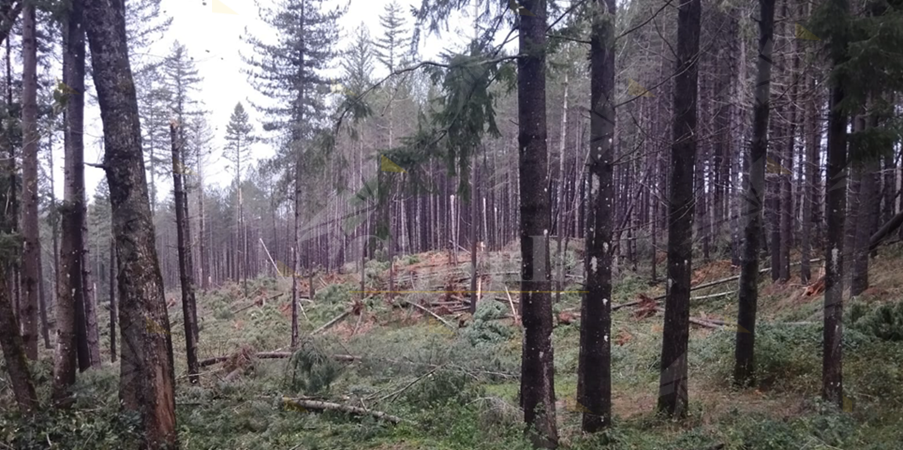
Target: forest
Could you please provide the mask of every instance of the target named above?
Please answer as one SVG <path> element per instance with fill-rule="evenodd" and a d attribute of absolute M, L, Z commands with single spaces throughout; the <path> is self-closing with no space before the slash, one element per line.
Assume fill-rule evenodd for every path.
<path fill-rule="evenodd" d="M 0 0 L 0 202 L 0 449 L 627 449 L 656 450 L 903 449 L 903 60 L 903 0 Z M 190 41 L 207 31 L 179 10 L 218 18 L 242 16 L 253 26 L 224 28 L 241 40 L 230 59 Z M 218 58 L 245 83 L 230 87 L 208 62 Z"/>

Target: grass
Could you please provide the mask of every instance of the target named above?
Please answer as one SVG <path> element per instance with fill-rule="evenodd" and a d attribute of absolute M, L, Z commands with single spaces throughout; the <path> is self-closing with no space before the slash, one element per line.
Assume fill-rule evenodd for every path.
<path fill-rule="evenodd" d="M 182 449 L 280 449 L 526 449 L 517 401 L 521 330 L 505 317 L 508 305 L 486 300 L 466 327 L 453 330 L 419 313 L 397 308 L 377 297 L 367 299 L 364 317 L 352 316 L 322 335 L 306 339 L 301 351 L 290 360 L 252 360 L 244 364 L 236 380 L 223 381 L 226 371 L 212 365 L 203 375 L 201 386 L 191 386 L 185 378 L 180 307 L 170 309 L 177 371 L 177 408 Z M 899 304 L 903 282 L 893 275 L 903 255 L 894 254 L 875 260 L 872 295 L 855 300 L 858 306 L 847 308 L 844 371 L 848 408 L 842 411 L 820 402 L 821 323 L 786 327 L 778 322 L 804 321 L 816 314 L 822 299 L 798 299 L 801 288 L 763 283 L 757 339 L 758 387 L 736 391 L 730 384 L 734 333 L 692 327 L 690 339 L 690 415 L 683 421 L 670 421 L 654 415 L 661 343 L 661 314 L 641 319 L 628 307 L 613 315 L 612 336 L 614 427 L 600 435 L 583 436 L 574 402 L 577 385 L 579 322 L 554 329 L 556 406 L 563 449 L 704 449 L 720 443 L 730 450 L 809 449 L 896 449 L 903 440 L 903 345 L 894 332 L 903 308 Z M 0 383 L 0 448 L 57 448 L 114 449 L 135 438 L 135 419 L 117 412 L 118 364 L 105 363 L 103 368 L 80 375 L 76 388 L 80 399 L 71 412 L 45 411 L 29 422 L 16 415 L 7 386 Z M 201 357 L 287 348 L 289 333 L 286 301 L 284 280 L 252 280 L 246 291 L 232 285 L 207 292 L 200 297 Z M 318 290 L 313 303 L 304 302 L 303 336 L 333 318 L 355 301 L 357 284 L 352 277 Z M 281 403 L 282 396 L 308 396 L 385 411 L 414 422 L 393 426 L 367 418 L 286 410 Z M 615 303 L 631 300 L 640 292 L 658 296 L 662 286 L 650 286 L 642 276 L 623 271 L 612 295 Z M 728 319 L 736 316 L 735 294 L 693 304 L 693 314 Z M 43 400 L 49 396 L 50 353 L 34 366 Z M 696 274 L 708 281 L 732 275 L 730 268 L 716 262 Z M 579 309 L 579 295 L 563 295 L 555 311 Z M 328 355 L 347 354 L 363 357 L 355 363 L 335 362 Z M 731 283 L 695 293 L 700 296 L 731 290 Z M 380 263 L 368 264 L 368 278 L 379 279 Z M 425 256 L 398 263 L 423 264 Z M 263 298 L 266 303 L 241 309 Z"/>

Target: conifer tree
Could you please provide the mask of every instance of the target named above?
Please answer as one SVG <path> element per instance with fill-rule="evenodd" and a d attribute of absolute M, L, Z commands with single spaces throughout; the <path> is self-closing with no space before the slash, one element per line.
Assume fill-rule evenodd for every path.
<path fill-rule="evenodd" d="M 248 115 L 240 101 L 235 107 L 226 128 L 225 138 L 227 143 L 224 149 L 224 156 L 230 164 L 230 169 L 234 175 L 233 181 L 237 194 L 238 209 L 237 234 L 242 251 L 239 278 L 244 282 L 248 276 L 248 240 L 244 220 L 244 205 L 242 193 L 242 176 L 248 169 L 250 158 L 250 146 L 253 142 L 253 128 Z"/>
<path fill-rule="evenodd" d="M 301 208 L 306 186 L 304 182 L 316 169 L 315 165 L 317 149 L 313 144 L 317 129 L 327 113 L 322 97 L 330 82 L 320 73 L 330 66 L 336 54 L 334 43 L 338 41 L 337 20 L 345 13 L 343 8 L 328 9 L 323 0 L 278 0 L 273 5 L 260 7 L 260 18 L 272 29 L 271 38 L 253 36 L 246 38 L 253 51 L 250 55 L 243 55 L 248 67 L 251 85 L 269 102 L 254 105 L 265 117 L 264 129 L 279 133 L 275 140 L 280 146 L 280 157 L 294 169 L 285 173 L 294 186 L 294 223 L 291 270 L 293 275 L 292 300 L 292 347 L 299 343 L 298 318 L 298 278 L 301 229 L 301 221 L 305 219 Z"/>

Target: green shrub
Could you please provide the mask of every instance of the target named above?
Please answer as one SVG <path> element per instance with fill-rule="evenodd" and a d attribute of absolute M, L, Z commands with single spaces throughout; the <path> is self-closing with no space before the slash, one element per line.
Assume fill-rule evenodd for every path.
<path fill-rule="evenodd" d="M 507 309 L 501 303 L 493 301 L 484 301 L 478 303 L 476 312 L 473 318 L 473 322 L 464 330 L 463 334 L 469 341 L 471 345 L 475 346 L 487 344 L 494 344 L 506 341 L 512 336 L 512 329 L 499 319 L 503 318 L 507 314 Z"/>

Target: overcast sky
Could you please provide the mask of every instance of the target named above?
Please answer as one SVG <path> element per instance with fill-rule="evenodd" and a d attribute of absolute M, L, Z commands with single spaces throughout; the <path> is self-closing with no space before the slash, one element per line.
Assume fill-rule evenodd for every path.
<path fill-rule="evenodd" d="M 198 71 L 203 80 L 200 87 L 199 97 L 209 112 L 210 126 L 215 128 L 215 155 L 220 156 L 224 142 L 224 130 L 235 104 L 240 101 L 249 106 L 247 100 L 257 95 L 242 72 L 243 65 L 239 52 L 248 50 L 241 38 L 246 29 L 255 35 L 263 37 L 272 32 L 260 21 L 255 0 L 218 0 L 237 14 L 213 13 L 214 0 L 161 0 L 163 8 L 173 20 L 169 33 L 152 47 L 149 57 L 164 58 L 175 39 L 180 41 L 195 60 Z M 341 36 L 338 48 L 343 49 L 348 46 L 351 31 L 362 23 L 366 25 L 373 37 L 380 35 L 379 17 L 390 0 L 326 0 L 328 6 L 349 5 L 347 12 L 340 22 Z M 425 59 L 434 59 L 443 49 L 463 45 L 466 34 L 460 29 L 440 37 L 434 36 L 421 37 L 420 55 Z M 102 134 L 99 113 L 93 105 L 86 112 L 86 162 L 101 162 L 102 156 L 99 141 Z M 230 178 L 223 159 L 213 161 L 205 171 L 211 184 L 225 185 Z M 99 182 L 105 182 L 102 170 L 88 167 L 86 171 L 86 184 L 89 201 Z M 265 145 L 258 145 L 253 152 L 256 158 L 264 158 L 275 153 Z M 62 181 L 62 151 L 56 149 L 56 176 Z M 419 4 L 422 0 L 397 0 L 406 13 L 412 5 Z M 247 107 L 258 131 L 260 117 L 252 108 Z M 157 201 L 162 201 L 169 192 L 168 186 L 158 186 L 160 193 Z M 62 183 L 57 183 L 57 196 L 62 198 Z M 385 75 L 385 71 L 378 71 L 376 75 Z M 272 0 L 258 0 L 267 3 Z"/>

